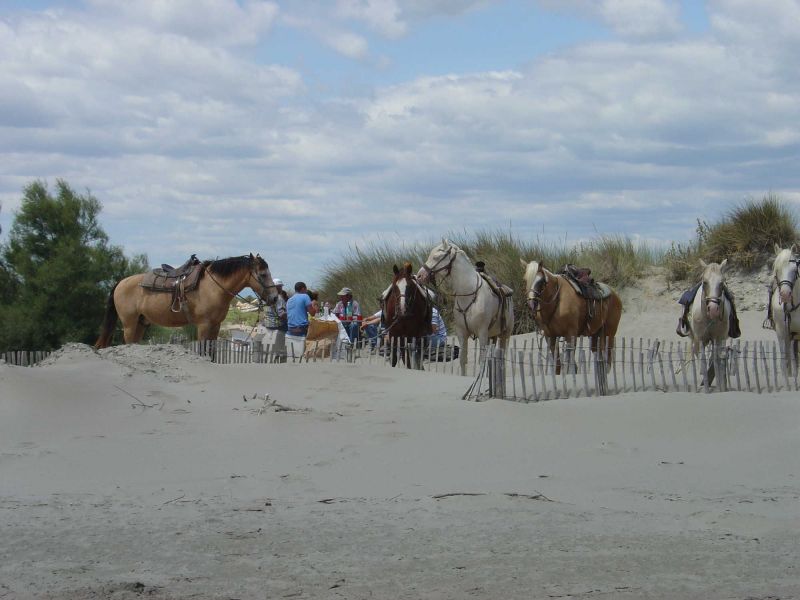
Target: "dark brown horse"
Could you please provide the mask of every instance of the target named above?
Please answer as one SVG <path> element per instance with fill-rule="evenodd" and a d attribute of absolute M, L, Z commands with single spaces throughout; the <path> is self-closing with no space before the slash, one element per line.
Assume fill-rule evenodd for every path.
<path fill-rule="evenodd" d="M 118 282 L 110 293 L 100 336 L 95 345 L 96 349 L 110 346 L 117 319 L 121 319 L 125 344 L 140 342 L 148 325 L 155 324 L 166 327 L 178 327 L 190 324 L 196 325 L 198 341 L 217 340 L 221 322 L 225 319 L 232 300 L 246 287 L 250 287 L 270 306 L 277 299 L 277 289 L 273 282 L 268 266 L 263 257 L 250 255 L 203 262 L 201 275 L 196 289 L 186 293 L 180 311 L 175 309 L 172 294 L 153 291 L 140 286 L 145 274 L 133 275 Z"/>
<path fill-rule="evenodd" d="M 408 368 L 422 369 L 423 348 L 427 337 L 432 334 L 432 303 L 427 291 L 416 280 L 412 274 L 412 264 L 407 262 L 402 271 L 395 265 L 393 266 L 394 278 L 387 294 L 383 301 L 383 323 L 390 340 L 392 350 L 391 365 L 396 366 L 400 354 Z"/>
<path fill-rule="evenodd" d="M 568 342 L 567 363 L 572 364 L 575 339 L 580 336 L 591 336 L 591 351 L 604 354 L 608 339 L 608 362 L 612 361 L 615 338 L 622 311 L 622 301 L 613 289 L 607 298 L 600 300 L 587 300 L 578 294 L 564 276 L 553 273 L 536 261 L 528 263 L 521 261 L 526 270 L 524 278 L 526 285 L 528 304 L 532 312 L 536 323 L 547 339 L 549 351 L 556 361 L 556 372 L 560 374 L 561 366 L 560 356 L 556 353 L 556 339 L 563 336 Z"/>

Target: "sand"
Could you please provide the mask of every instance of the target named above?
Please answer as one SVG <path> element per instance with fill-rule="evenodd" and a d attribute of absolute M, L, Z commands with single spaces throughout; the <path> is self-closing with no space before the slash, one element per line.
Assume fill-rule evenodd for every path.
<path fill-rule="evenodd" d="M 525 404 L 497 400 L 475 403 L 459 400 L 470 381 L 462 377 L 355 364 L 216 365 L 171 346 L 118 347 L 98 352 L 71 344 L 34 369 L 0 365 L 0 599 L 23 598 L 349 598 L 489 598 L 800 598 L 800 401 L 795 394 L 667 394 L 654 392 Z M 675 299 L 644 286 L 624 317 L 625 336 L 674 335 Z M 743 312 L 744 335 L 774 335 L 760 330 L 761 311 Z M 663 307 L 655 320 L 634 309 L 645 303 Z"/>

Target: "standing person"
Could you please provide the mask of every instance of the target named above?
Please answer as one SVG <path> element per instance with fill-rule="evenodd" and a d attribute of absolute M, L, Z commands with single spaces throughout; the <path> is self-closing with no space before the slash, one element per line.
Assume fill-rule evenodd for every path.
<path fill-rule="evenodd" d="M 285 338 L 288 327 L 287 312 L 286 305 L 288 300 L 288 296 L 284 289 L 282 280 L 274 277 L 273 282 L 276 287 L 278 294 L 275 304 L 266 307 L 264 323 L 267 330 L 267 338 L 273 345 L 274 354 L 278 362 L 285 362 L 286 358 L 286 349 Z"/>
<path fill-rule="evenodd" d="M 304 282 L 300 281 L 294 285 L 295 294 L 289 298 L 286 305 L 287 319 L 287 327 L 289 335 L 304 337 L 307 333 L 309 324 L 308 317 L 316 314 L 318 309 L 316 301 L 311 299 L 308 293 L 307 287 Z"/>
<path fill-rule="evenodd" d="M 358 317 L 361 317 L 360 307 L 357 301 L 353 300 L 352 290 L 347 287 L 343 287 L 337 294 L 339 299 L 332 312 L 342 321 L 349 338 L 353 342 L 358 339 L 359 329 Z"/>

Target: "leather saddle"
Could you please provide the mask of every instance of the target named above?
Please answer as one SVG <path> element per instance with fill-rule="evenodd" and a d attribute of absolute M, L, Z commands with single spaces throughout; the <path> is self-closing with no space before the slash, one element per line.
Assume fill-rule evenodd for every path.
<path fill-rule="evenodd" d="M 489 286 L 493 293 L 498 296 L 501 300 L 507 297 L 513 296 L 514 289 L 500 282 L 491 275 L 483 271 L 478 271 L 478 273 Z"/>
<path fill-rule="evenodd" d="M 173 294 L 172 310 L 177 313 L 182 309 L 185 302 L 185 293 L 196 290 L 203 272 L 203 263 L 193 254 L 186 262 L 176 268 L 166 264 L 145 274 L 139 285 L 144 288 L 154 292 Z"/>
<path fill-rule="evenodd" d="M 601 300 L 606 298 L 610 295 L 611 291 L 607 285 L 596 282 L 591 276 L 591 269 L 579 267 L 571 264 L 566 264 L 558 274 L 564 275 L 568 281 L 579 295 L 589 300 Z"/>

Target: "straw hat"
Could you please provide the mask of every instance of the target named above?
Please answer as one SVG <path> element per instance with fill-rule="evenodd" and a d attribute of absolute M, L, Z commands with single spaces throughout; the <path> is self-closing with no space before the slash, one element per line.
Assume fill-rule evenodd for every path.
<path fill-rule="evenodd" d="M 351 289 L 347 287 L 343 287 L 337 294 L 337 296 L 341 296 L 352 295 L 352 291 Z"/>

